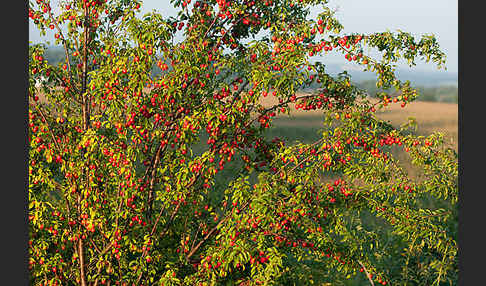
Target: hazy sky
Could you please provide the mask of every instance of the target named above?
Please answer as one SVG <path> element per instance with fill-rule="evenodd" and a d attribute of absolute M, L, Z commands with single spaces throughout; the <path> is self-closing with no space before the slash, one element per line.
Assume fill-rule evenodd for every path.
<path fill-rule="evenodd" d="M 449 72 L 457 72 L 458 68 L 458 7 L 457 0 L 342 0 L 329 0 L 329 7 L 338 8 L 337 17 L 344 26 L 344 32 L 354 32 L 371 33 L 389 30 L 393 32 L 400 29 L 418 36 L 425 34 L 434 34 L 447 57 L 446 65 Z M 143 11 L 155 10 L 172 14 L 174 10 L 168 0 L 144 0 Z M 34 42 L 39 42 L 40 38 L 35 27 L 29 19 L 29 39 Z M 432 70 L 436 69 L 435 65 L 430 64 L 418 64 L 416 68 L 424 70 Z M 332 62 L 345 62 L 344 58 L 333 57 Z M 41 39 L 46 40 L 47 36 Z M 53 38 L 51 34 L 51 43 Z"/>
<path fill-rule="evenodd" d="M 345 32 L 374 32 L 400 29 L 418 36 L 425 34 L 434 34 L 436 37 L 441 48 L 447 56 L 446 66 L 449 71 L 457 72 L 458 68 L 458 7 L 457 0 L 348 0 L 330 0 L 329 2 L 332 7 L 339 6 L 337 17 L 343 25 Z M 435 65 L 428 64 L 423 67 L 425 69 L 434 69 Z"/>

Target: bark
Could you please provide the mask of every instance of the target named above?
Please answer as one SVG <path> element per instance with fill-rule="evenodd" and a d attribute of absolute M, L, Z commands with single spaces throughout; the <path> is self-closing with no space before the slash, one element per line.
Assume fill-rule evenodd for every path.
<path fill-rule="evenodd" d="M 87 95 L 86 93 L 87 87 L 87 75 L 88 71 L 87 66 L 88 39 L 88 24 L 89 26 L 88 10 L 86 5 L 84 5 L 84 19 L 83 60 L 83 66 L 82 85 L 81 89 L 82 103 L 82 109 L 83 131 L 87 130 L 89 126 L 89 115 Z M 87 286 L 85 270 L 84 252 L 83 241 L 81 237 L 79 237 L 78 242 L 79 265 L 80 269 L 80 280 L 81 286 Z M 85 167 L 83 173 L 87 189 L 89 184 L 88 173 Z M 80 194 L 78 196 L 78 208 L 80 209 L 81 205 Z"/>

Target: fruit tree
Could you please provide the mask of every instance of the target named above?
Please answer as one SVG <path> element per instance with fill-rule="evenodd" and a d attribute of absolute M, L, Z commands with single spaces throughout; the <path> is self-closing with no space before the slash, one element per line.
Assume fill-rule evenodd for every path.
<path fill-rule="evenodd" d="M 445 144 L 441 133 L 417 136 L 410 121 L 398 127 L 377 118 L 376 113 L 395 103 L 405 106 L 419 95 L 409 83 L 397 79 L 394 68 L 400 60 L 413 66 L 419 59 L 443 67 L 446 58 L 434 37 L 426 34 L 419 39 L 406 32 L 345 33 L 326 0 L 170 0 L 178 12 L 168 16 L 161 0 L 161 10 L 140 16 L 141 2 L 133 0 L 29 0 L 29 17 L 42 34 L 51 29 L 55 34 L 55 43 L 64 49 L 65 60 L 56 66 L 45 59 L 46 44 L 29 46 L 29 137 L 29 264 L 31 285 L 320 285 L 356 281 L 362 285 L 451 285 L 457 283 L 456 207 L 457 197 L 457 154 Z M 317 141 L 295 143 L 267 136 L 275 118 L 288 116 L 296 110 L 321 110 L 323 126 Z M 372 98 L 355 86 L 346 72 L 333 76 L 326 70 L 326 54 L 340 54 L 357 67 L 376 73 L 376 86 L 394 92 L 379 92 Z M 400 150 L 421 174 L 415 178 L 396 156 Z M 264 98 L 272 98 L 275 104 L 262 104 Z M 45 78 L 40 88 L 35 86 L 37 78 Z M 310 8 L 320 13 L 311 18 Z M 312 92 L 301 92 L 306 87 L 314 87 Z"/>

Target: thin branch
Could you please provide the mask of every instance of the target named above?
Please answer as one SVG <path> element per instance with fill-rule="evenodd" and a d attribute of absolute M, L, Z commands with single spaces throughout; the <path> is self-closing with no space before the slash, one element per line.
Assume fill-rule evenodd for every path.
<path fill-rule="evenodd" d="M 163 237 L 168 231 L 179 210 L 182 205 L 183 204 L 180 200 L 177 204 L 176 208 L 175 208 L 165 226 L 163 231 L 162 231 L 160 236 Z M 160 218 L 163 212 L 165 207 L 163 208 L 162 208 L 155 222 L 149 237 L 153 236 L 153 234 L 154 234 Z M 186 186 L 185 189 L 187 189 L 191 187 L 196 182 L 199 177 L 201 173 L 198 173 L 198 174 L 191 183 Z M 139 275 L 135 284 L 135 285 L 139 285 L 139 283 L 142 277 L 143 273 L 143 270 Z M 144 258 L 148 252 L 147 247 L 143 252 L 141 257 Z M 137 271 L 139 270 L 138 268 Z"/>
<path fill-rule="evenodd" d="M 164 153 L 166 148 L 167 148 L 167 144 L 163 146 L 162 142 L 161 142 L 155 156 L 155 160 L 153 162 L 152 166 L 152 170 L 150 178 L 149 188 L 148 192 L 147 205 L 148 212 L 147 217 L 150 217 L 151 215 L 152 210 L 153 202 L 155 199 L 154 184 L 156 176 L 157 166 L 159 162 L 162 153 L 163 154 Z"/>
<path fill-rule="evenodd" d="M 186 260 L 189 260 L 190 257 L 196 253 L 196 252 L 209 238 L 218 228 L 221 225 L 225 222 L 230 218 L 231 212 L 230 212 L 214 226 L 198 244 L 194 247 L 191 250 L 186 257 Z M 249 201 L 248 201 L 243 205 L 242 205 L 240 209 L 242 210 L 246 208 L 249 204 Z"/>
<path fill-rule="evenodd" d="M 51 9 L 48 9 L 49 14 L 49 18 L 51 19 L 55 26 L 57 30 L 58 31 L 63 44 L 64 49 L 66 58 L 68 73 L 70 77 L 71 83 L 72 88 L 74 89 L 76 93 L 80 93 L 79 92 L 74 84 L 72 77 L 72 75 L 70 63 L 69 53 L 68 49 L 66 45 L 66 41 L 62 32 L 62 31 L 58 25 L 57 21 L 55 20 L 51 11 Z"/>
<path fill-rule="evenodd" d="M 36 110 L 37 110 L 43 119 L 45 123 L 53 141 L 53 142 L 58 150 L 57 151 L 61 153 L 62 149 L 59 145 L 53 133 L 51 128 L 50 127 L 47 119 L 45 115 L 40 107 L 41 106 L 35 105 Z"/>
<path fill-rule="evenodd" d="M 218 18 L 216 14 L 212 22 L 205 33 L 202 38 L 205 38 L 208 33 L 211 29 L 212 27 L 215 23 Z"/>
<path fill-rule="evenodd" d="M 108 244 L 105 248 L 98 253 L 98 257 L 100 258 L 109 251 L 112 247 L 114 243 L 114 240 Z M 86 267 L 87 268 L 88 268 L 94 264 L 95 262 L 93 261 L 89 263 Z"/>
<path fill-rule="evenodd" d="M 369 280 L 371 285 L 374 286 L 374 284 L 373 280 L 372 280 L 370 275 L 367 269 L 361 262 L 361 261 L 358 260 L 358 262 L 364 270 L 368 279 Z"/>

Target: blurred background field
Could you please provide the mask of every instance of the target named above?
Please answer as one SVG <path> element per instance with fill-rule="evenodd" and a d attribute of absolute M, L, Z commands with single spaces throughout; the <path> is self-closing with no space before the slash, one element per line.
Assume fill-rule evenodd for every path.
<path fill-rule="evenodd" d="M 417 125 L 416 135 L 428 136 L 434 132 L 440 132 L 444 134 L 444 144 L 457 152 L 458 148 L 458 104 L 454 103 L 415 101 L 402 108 L 399 103 L 391 104 L 383 109 L 377 111 L 377 116 L 381 119 L 390 122 L 393 126 L 398 127 L 407 122 L 409 117 L 415 118 Z M 286 144 L 292 144 L 298 141 L 305 143 L 309 143 L 319 139 L 320 132 L 323 128 L 323 114 L 319 111 L 292 111 L 290 116 L 281 116 L 274 119 L 274 125 L 270 128 L 268 136 L 271 138 L 276 136 L 285 140 Z M 420 178 L 420 173 L 410 162 L 409 156 L 400 148 L 392 147 L 391 152 L 412 177 L 416 178 Z M 265 104 L 270 104 L 271 99 L 266 99 Z"/>
<path fill-rule="evenodd" d="M 415 118 L 417 123 L 417 129 L 416 134 L 426 136 L 436 131 L 444 133 L 447 143 L 457 150 L 458 142 L 458 104 L 450 102 L 424 101 L 415 101 L 402 108 L 399 103 L 394 103 L 376 112 L 377 116 L 381 119 L 390 122 L 393 126 L 398 127 L 402 124 L 407 122 L 409 117 Z M 280 134 L 289 140 L 298 139 L 304 142 L 318 138 L 316 133 L 315 138 L 313 134 L 322 127 L 323 115 L 322 111 L 308 111 L 292 110 L 290 116 L 281 116 L 274 119 L 274 126 L 271 128 L 270 133 Z M 261 103 L 266 106 L 276 103 L 275 98 L 267 97 Z"/>

